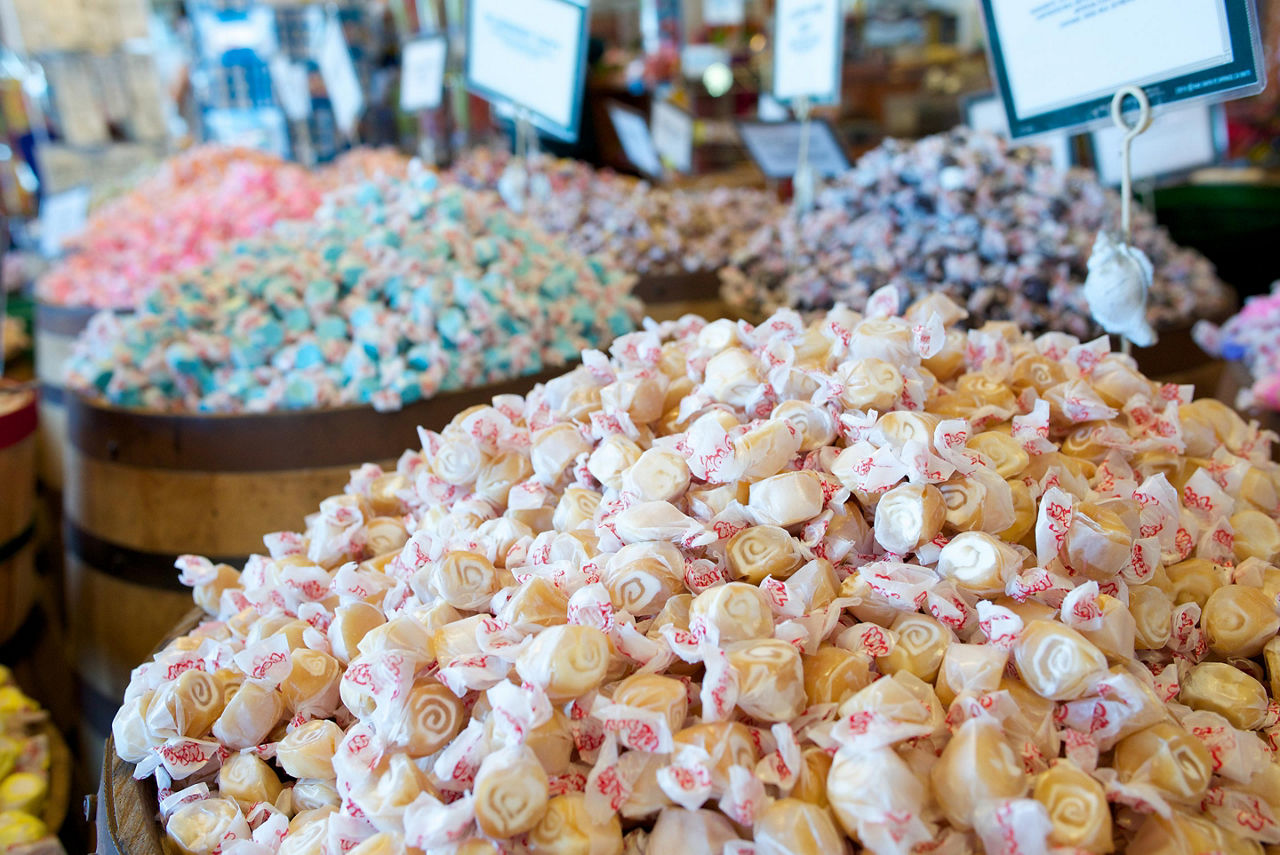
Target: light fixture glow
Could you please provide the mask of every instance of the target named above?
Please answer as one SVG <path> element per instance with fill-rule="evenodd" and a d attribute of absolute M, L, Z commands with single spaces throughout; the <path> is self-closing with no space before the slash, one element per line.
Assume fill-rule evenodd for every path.
<path fill-rule="evenodd" d="M 729 91 L 733 84 L 733 72 L 723 63 L 717 62 L 708 66 L 703 75 L 703 83 L 709 94 L 713 97 L 720 97 Z"/>

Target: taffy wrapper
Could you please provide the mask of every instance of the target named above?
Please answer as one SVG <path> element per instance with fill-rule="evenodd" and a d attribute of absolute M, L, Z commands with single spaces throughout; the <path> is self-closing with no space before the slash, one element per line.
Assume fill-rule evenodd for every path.
<path fill-rule="evenodd" d="M 667 763 L 658 770 L 656 779 L 664 794 L 674 802 L 687 810 L 695 810 L 703 805 L 712 794 L 712 774 L 710 770 L 711 757 L 706 751 L 696 745 L 682 745 Z"/>
<path fill-rule="evenodd" d="M 1044 805 L 1032 798 L 998 800 L 981 805 L 976 812 L 974 819 L 975 831 L 983 843 L 986 852 L 996 855 L 1014 855 L 1019 852 L 1028 855 L 1046 855 L 1050 851 L 1045 839 L 1053 826 Z"/>

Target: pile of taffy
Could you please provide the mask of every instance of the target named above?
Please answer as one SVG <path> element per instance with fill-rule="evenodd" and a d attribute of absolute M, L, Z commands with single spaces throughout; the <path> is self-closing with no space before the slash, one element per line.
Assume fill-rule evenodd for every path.
<path fill-rule="evenodd" d="M 89 219 L 83 232 L 69 243 L 68 256 L 39 279 L 36 292 L 41 300 L 52 304 L 133 309 L 167 274 L 201 265 L 234 240 L 264 232 L 278 220 L 308 219 L 324 197 L 320 184 L 304 168 L 251 149 L 210 145 L 195 147 L 166 161 L 155 173 L 140 180 L 137 186 L 100 207 Z"/>
<path fill-rule="evenodd" d="M 525 187 L 518 191 L 508 185 L 511 157 L 504 152 L 479 147 L 464 154 L 450 171 L 450 176 L 466 186 L 498 190 L 550 233 L 563 236 L 573 249 L 588 255 L 608 253 L 624 268 L 641 275 L 667 275 L 718 270 L 731 262 L 732 257 L 760 230 L 786 216 L 786 209 L 773 195 L 757 189 L 720 187 L 704 190 L 671 190 L 607 170 L 597 170 L 580 161 L 537 155 L 528 161 Z"/>
<path fill-rule="evenodd" d="M 439 184 L 436 174 L 415 164 L 399 175 L 384 173 L 331 192 L 310 221 L 277 224 L 273 232 L 227 246 L 205 265 L 166 278 L 132 316 L 99 313 L 79 337 L 67 365 L 67 385 L 121 407 L 194 412 L 261 412 L 368 404 L 391 411 L 444 392 L 504 381 L 563 365 L 582 351 L 634 329 L 640 303 L 629 295 L 635 279 L 600 259 L 583 257 L 503 205 L 496 195 Z"/>
<path fill-rule="evenodd" d="M 1096 234 L 1119 223 L 1119 198 L 1089 169 L 1057 169 L 1047 149 L 1013 146 L 996 135 L 960 128 L 917 141 L 887 140 L 817 194 L 815 209 L 799 217 L 780 217 L 768 222 L 735 253 L 734 265 L 722 271 L 725 300 L 740 309 L 766 314 L 783 305 L 803 310 L 827 309 L 839 301 L 859 309 L 878 288 L 890 283 L 918 298 L 939 290 L 968 309 L 973 326 L 988 320 L 1008 320 L 1030 331 L 1058 330 L 1082 336 L 1098 334 L 1082 288 Z M 1158 329 L 1189 325 L 1199 318 L 1220 318 L 1235 308 L 1232 292 L 1218 279 L 1210 262 L 1194 250 L 1178 247 L 1147 210 L 1134 210 L 1132 243 L 1152 261 L 1156 275 L 1149 291 L 1148 320 Z"/>
<path fill-rule="evenodd" d="M 218 145 L 200 145 L 167 160 L 152 173 L 138 178 L 135 185 L 95 210 L 81 233 L 69 242 L 68 255 L 37 280 L 37 294 L 44 303 L 133 310 L 170 275 L 189 273 L 225 254 L 238 240 L 267 234 L 277 221 L 309 220 L 327 193 L 382 174 L 404 176 L 409 159 L 390 149 L 356 148 L 315 173 L 258 150 Z"/>
<path fill-rule="evenodd" d="M 1249 297 L 1240 312 L 1220 326 L 1201 320 L 1193 328 L 1193 336 L 1200 347 L 1217 357 L 1243 363 L 1252 379 L 1251 385 L 1240 390 L 1235 404 L 1245 410 L 1263 409 L 1280 412 L 1280 341 L 1277 336 L 1280 331 L 1280 280 L 1272 284 L 1270 294 Z"/>
<path fill-rule="evenodd" d="M 1280 712 L 1278 482 L 1269 435 L 1188 387 L 1154 385 L 1105 343 L 1051 333 L 1032 339 L 1006 323 L 956 330 L 963 312 L 940 296 L 900 311 L 898 293 L 883 289 L 861 315 L 839 306 L 807 326 L 786 310 L 759 326 L 689 317 L 626 335 L 560 379 L 464 412 L 387 471 L 367 464 L 296 533 L 275 533 L 241 571 L 189 555 L 178 566 L 209 620 L 137 669 L 113 728 L 115 751 L 159 782 L 160 816 L 178 851 L 232 855 L 507 853 L 813 855 L 866 849 L 878 853 L 1261 852 L 1280 841 Z"/>

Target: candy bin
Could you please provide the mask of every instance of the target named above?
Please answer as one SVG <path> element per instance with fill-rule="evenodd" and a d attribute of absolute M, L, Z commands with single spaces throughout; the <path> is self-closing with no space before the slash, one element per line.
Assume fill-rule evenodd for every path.
<path fill-rule="evenodd" d="M 660 853 L 1022 852 L 1258 853 L 1280 843 L 1280 705 L 1279 466 L 1269 459 L 1274 436 L 1191 388 L 1153 383 L 1107 342 L 990 323 L 960 332 L 964 310 L 937 294 L 897 312 L 903 297 L 891 288 L 872 294 L 863 313 L 840 306 L 807 322 L 786 308 L 758 326 L 692 318 L 646 326 L 526 394 L 463 410 L 400 458 L 393 473 L 357 470 L 343 494 L 236 568 L 191 555 L 179 567 L 203 614 L 133 673 L 112 729 L 111 775 L 151 821 L 151 841 L 191 853 L 429 852 Z"/>

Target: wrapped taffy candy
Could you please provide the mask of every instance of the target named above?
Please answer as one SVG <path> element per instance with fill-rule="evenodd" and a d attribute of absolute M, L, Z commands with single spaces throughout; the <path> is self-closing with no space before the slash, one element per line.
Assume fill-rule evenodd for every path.
<path fill-rule="evenodd" d="M 1091 247 L 1100 229 L 1114 220 L 1121 202 L 1091 171 L 1057 169 L 1047 148 L 1015 147 L 995 134 L 960 127 L 918 140 L 888 139 L 816 193 L 813 209 L 798 217 L 775 217 L 744 240 L 730 267 L 721 270 L 722 294 L 731 306 L 764 314 L 784 305 L 810 311 L 845 304 L 862 312 L 879 285 L 893 282 L 923 304 L 941 294 L 960 303 L 976 321 L 1011 321 L 1032 332 L 1057 329 L 1077 335 L 1101 332 L 1084 293 Z M 1132 246 L 1141 249 L 1156 267 L 1149 291 L 1148 322 L 1162 328 L 1229 313 L 1235 301 L 1203 255 L 1175 245 L 1149 212 L 1134 209 Z M 1247 352 L 1261 377 L 1251 397 L 1280 408 L 1274 376 L 1278 360 L 1271 339 L 1279 297 L 1257 301 L 1222 330 L 1208 329 L 1200 339 L 1208 349 L 1238 359 Z M 884 359 L 902 342 L 872 327 L 876 350 L 858 348 L 857 354 Z M 1016 385 L 1047 382 L 1052 371 L 1026 362 L 1010 378 Z M 955 366 L 959 349 L 943 346 L 927 366 L 938 376 L 938 366 Z M 909 317 L 914 324 L 929 320 L 929 309 Z M 955 319 L 939 312 L 944 326 Z"/>
<path fill-rule="evenodd" d="M 759 189 L 724 187 L 672 190 L 608 170 L 597 170 L 580 161 L 539 155 L 526 159 L 528 193 L 503 194 L 512 204 L 516 202 L 549 232 L 562 235 L 584 254 L 609 253 L 628 269 L 649 275 L 667 275 L 719 269 L 731 260 L 733 253 L 759 227 L 784 214 L 776 196 Z M 455 178 L 466 185 L 503 190 L 511 158 L 508 150 L 473 149 L 463 154 L 450 170 Z"/>
<path fill-rule="evenodd" d="M 256 798 L 293 817 L 277 851 L 621 852 L 909 853 L 935 844 L 947 851 L 1132 851 L 1143 839 L 1180 852 L 1213 838 L 1248 850 L 1280 844 L 1275 751 L 1280 742 L 1279 570 L 1266 558 L 1274 504 L 1257 484 L 1274 480 L 1270 436 L 1227 410 L 1191 404 L 1192 389 L 1148 383 L 1125 357 L 1057 333 L 1028 339 L 1006 325 L 947 330 L 963 314 L 939 296 L 900 319 L 896 292 L 876 294 L 865 316 L 841 308 L 809 324 L 784 311 L 759 326 L 691 319 L 651 325 L 531 393 L 468 410 L 388 470 L 366 465 L 301 533 L 274 533 L 238 575 L 189 572 L 185 578 L 225 581 L 206 625 L 138 669 L 116 724 L 117 751 L 227 824 L 240 812 L 257 835 Z M 207 710 L 184 702 L 202 676 L 168 679 L 174 669 L 209 677 L 220 704 Z M 893 368 L 896 386 L 863 383 L 858 366 L 873 359 Z M 370 562 L 368 530 L 397 537 L 404 545 Z M 883 411 L 855 408 L 850 395 L 873 387 Z M 955 364 L 936 372 L 927 365 L 949 346 Z M 174 824 L 183 847 L 200 845 L 189 826 Z"/>
<path fill-rule="evenodd" d="M 144 279 L 150 293 L 132 316 L 99 314 L 78 341 L 67 382 L 116 405 L 153 410 L 255 412 L 365 404 L 395 410 L 441 392 L 471 388 L 538 373 L 634 327 L 640 306 L 628 293 L 634 280 L 603 258 L 582 256 L 529 220 L 506 210 L 497 195 L 441 184 L 438 176 L 416 164 L 396 173 L 376 174 L 334 190 L 313 215 L 233 243 L 221 242 L 197 266 L 181 265 L 170 276 Z M 472 436 L 449 437 L 432 455 L 433 474 L 447 485 L 470 487 L 488 468 Z M 393 521 L 365 525 L 367 541 L 376 548 L 395 543 L 398 533 Z"/>

